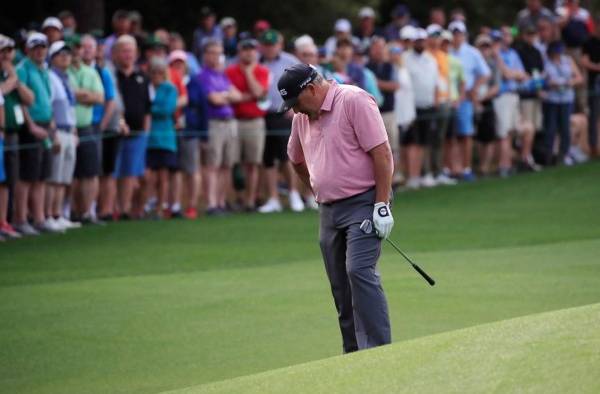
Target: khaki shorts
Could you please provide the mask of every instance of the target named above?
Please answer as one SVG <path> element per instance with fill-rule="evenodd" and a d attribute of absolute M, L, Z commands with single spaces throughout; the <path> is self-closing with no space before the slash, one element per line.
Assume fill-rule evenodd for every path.
<path fill-rule="evenodd" d="M 532 98 L 525 99 L 520 99 L 520 107 L 521 119 L 524 124 L 527 123 L 533 125 L 536 132 L 542 130 L 542 104 L 540 99 Z"/>
<path fill-rule="evenodd" d="M 496 117 L 496 136 L 501 139 L 507 137 L 511 131 L 521 132 L 521 123 L 519 101 L 519 96 L 514 93 L 505 93 L 493 100 L 493 106 Z"/>
<path fill-rule="evenodd" d="M 240 158 L 242 163 L 253 164 L 262 164 L 265 145 L 266 131 L 265 118 L 257 118 L 250 120 L 238 120 Z"/>
<path fill-rule="evenodd" d="M 239 152 L 238 127 L 235 119 L 229 120 L 210 120 L 209 124 L 206 162 L 208 166 L 215 167 L 231 167 L 238 162 Z"/>
<path fill-rule="evenodd" d="M 388 137 L 389 143 L 392 150 L 393 156 L 395 161 L 399 160 L 400 143 L 399 128 L 396 121 L 396 115 L 394 111 L 381 113 L 382 118 L 385 126 Z"/>
<path fill-rule="evenodd" d="M 73 132 L 58 130 L 56 136 L 57 139 L 60 144 L 60 152 L 52 155 L 52 159 L 51 173 L 48 182 L 63 185 L 68 185 L 72 183 L 76 161 L 76 152 L 77 148 L 76 143 L 76 138 Z"/>

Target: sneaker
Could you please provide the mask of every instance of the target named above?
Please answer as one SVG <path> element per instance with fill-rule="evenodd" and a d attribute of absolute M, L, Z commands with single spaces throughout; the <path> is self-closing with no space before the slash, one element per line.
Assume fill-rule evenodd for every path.
<path fill-rule="evenodd" d="M 35 225 L 35 227 L 38 231 L 42 232 L 53 233 L 64 233 L 65 229 L 58 225 L 53 218 L 48 218 L 50 219 L 46 219 L 43 223 Z"/>
<path fill-rule="evenodd" d="M 74 229 L 79 228 L 83 225 L 82 224 L 78 222 L 73 222 L 61 216 L 57 219 L 54 220 L 62 227 L 66 229 Z"/>
<path fill-rule="evenodd" d="M 15 230 L 18 231 L 21 235 L 28 236 L 35 236 L 40 235 L 40 232 L 36 230 L 36 229 L 27 222 L 22 224 L 18 224 L 14 226 Z"/>
<path fill-rule="evenodd" d="M 0 225 L 0 235 L 6 238 L 11 239 L 16 239 L 21 238 L 21 234 L 20 234 L 7 222 L 5 222 Z"/>
<path fill-rule="evenodd" d="M 92 225 L 105 226 L 106 224 L 105 222 L 93 216 L 88 214 L 88 215 L 83 216 L 81 221 L 82 225 Z"/>
<path fill-rule="evenodd" d="M 529 157 L 527 160 L 521 161 L 518 163 L 518 167 L 517 167 L 519 171 L 528 172 L 538 172 L 542 170 L 542 166 L 538 165 L 534 160 L 533 157 Z"/>
<path fill-rule="evenodd" d="M 309 208 L 308 209 L 317 211 L 319 210 L 319 206 L 314 196 L 312 195 L 308 195 L 310 196 L 306 197 L 305 207 Z"/>
<path fill-rule="evenodd" d="M 577 146 L 572 146 L 569 151 L 569 156 L 577 163 L 584 163 L 588 161 L 589 159 L 588 155 L 587 155 Z"/>
<path fill-rule="evenodd" d="M 563 164 L 566 166 L 572 166 L 576 163 L 575 162 L 571 156 L 567 155 L 563 158 Z"/>
<path fill-rule="evenodd" d="M 499 177 L 504 179 L 510 177 L 511 175 L 511 168 L 499 168 L 498 173 Z"/>
<path fill-rule="evenodd" d="M 217 207 L 213 207 L 211 208 L 207 208 L 204 215 L 209 216 L 217 217 L 225 215 L 224 214 L 224 212 L 221 208 Z"/>
<path fill-rule="evenodd" d="M 431 173 L 429 173 L 422 177 L 420 181 L 422 186 L 426 188 L 431 188 L 437 186 L 437 182 L 436 181 Z"/>
<path fill-rule="evenodd" d="M 258 208 L 258 212 L 261 213 L 273 213 L 280 212 L 282 211 L 282 207 L 280 201 L 276 199 L 269 199 L 265 204 Z"/>
<path fill-rule="evenodd" d="M 198 216 L 197 209 L 193 207 L 189 207 L 185 210 L 184 217 L 187 219 L 192 220 L 197 219 Z"/>
<path fill-rule="evenodd" d="M 461 179 L 466 182 L 474 182 L 476 179 L 476 177 L 472 170 L 465 170 L 462 175 Z"/>
<path fill-rule="evenodd" d="M 290 207 L 293 212 L 303 212 L 305 207 L 298 191 L 295 191 L 295 190 L 290 192 L 289 197 L 289 201 Z"/>
<path fill-rule="evenodd" d="M 456 185 L 457 183 L 457 181 L 455 180 L 443 173 L 440 173 L 435 179 L 438 185 Z"/>
<path fill-rule="evenodd" d="M 420 188 L 421 187 L 421 183 L 420 178 L 416 177 L 414 178 L 410 178 L 406 183 L 406 189 L 411 190 L 416 190 Z"/>

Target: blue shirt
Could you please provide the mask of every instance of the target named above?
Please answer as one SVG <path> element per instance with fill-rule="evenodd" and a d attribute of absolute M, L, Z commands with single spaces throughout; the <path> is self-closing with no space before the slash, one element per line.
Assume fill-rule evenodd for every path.
<path fill-rule="evenodd" d="M 525 70 L 521 60 L 517 52 L 511 48 L 500 51 L 500 55 L 506 67 L 511 70 L 517 70 L 525 73 Z M 519 87 L 519 82 L 513 79 L 508 79 L 502 78 L 500 85 L 500 94 L 511 92 L 516 92 Z"/>
<path fill-rule="evenodd" d="M 572 64 L 570 58 L 564 55 L 562 55 L 558 64 L 548 60 L 545 64 L 545 71 L 547 86 L 547 91 L 543 101 L 556 104 L 565 104 L 572 103 L 575 99 L 575 93 L 573 88 L 568 85 L 573 76 Z M 560 86 L 550 87 L 550 84 L 556 84 Z"/>
<path fill-rule="evenodd" d="M 148 148 L 163 149 L 175 152 L 177 151 L 176 138 L 176 134 L 174 126 L 174 114 L 176 109 L 177 99 L 177 91 L 174 85 L 169 82 L 163 82 L 156 89 L 155 96 L 151 106 L 151 114 L 152 118 L 149 138 L 148 143 Z"/>
<path fill-rule="evenodd" d="M 99 74 L 101 79 L 104 90 L 104 104 L 95 105 L 93 109 L 93 119 L 92 123 L 95 125 L 100 123 L 104 115 L 104 108 L 107 103 L 115 98 L 115 85 L 111 74 L 106 67 L 102 67 L 96 66 L 95 68 Z"/>
<path fill-rule="evenodd" d="M 208 136 L 208 104 L 207 95 L 201 80 L 198 75 L 192 78 L 191 78 L 187 86 L 188 98 L 188 105 L 184 109 L 187 130 L 190 138 L 199 138 L 203 140 L 206 140 Z"/>
<path fill-rule="evenodd" d="M 457 49 L 452 48 L 451 54 L 459 60 L 463 67 L 465 82 L 465 87 L 466 91 L 470 91 L 478 78 L 491 76 L 491 72 L 486 62 L 480 52 L 474 47 L 466 43 L 464 43 Z"/>

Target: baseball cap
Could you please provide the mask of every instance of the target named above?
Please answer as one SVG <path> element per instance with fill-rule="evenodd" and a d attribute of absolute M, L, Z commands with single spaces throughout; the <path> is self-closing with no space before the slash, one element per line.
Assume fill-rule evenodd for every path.
<path fill-rule="evenodd" d="M 80 46 L 81 44 L 81 36 L 78 34 L 72 34 L 65 38 L 65 41 L 71 48 Z"/>
<path fill-rule="evenodd" d="M 479 34 L 475 40 L 475 46 L 487 45 L 491 45 L 492 44 L 492 40 L 490 36 L 487 34 Z"/>
<path fill-rule="evenodd" d="M 44 34 L 37 32 L 31 32 L 27 38 L 26 45 L 27 48 L 30 49 L 39 46 L 48 46 L 48 43 L 47 38 Z"/>
<path fill-rule="evenodd" d="M 174 50 L 169 54 L 168 59 L 168 63 L 170 64 L 178 60 L 182 61 L 187 64 L 187 54 L 182 50 Z"/>
<path fill-rule="evenodd" d="M 232 17 L 224 17 L 220 22 L 220 24 L 221 28 L 225 28 L 230 27 L 238 25 L 237 24 L 236 20 Z"/>
<path fill-rule="evenodd" d="M 271 27 L 270 23 L 266 20 L 262 19 L 261 20 L 257 20 L 254 25 L 254 30 L 260 30 L 264 31 L 270 29 Z"/>
<path fill-rule="evenodd" d="M 258 47 L 258 41 L 252 38 L 246 38 L 248 39 L 241 40 L 239 43 L 240 50 L 241 49 L 254 49 Z"/>
<path fill-rule="evenodd" d="M 215 15 L 214 11 L 209 6 L 205 6 L 200 9 L 200 16 L 204 18 L 206 17 L 213 16 Z"/>
<path fill-rule="evenodd" d="M 363 7 L 359 10 L 358 15 L 358 17 L 362 19 L 363 18 L 375 18 L 376 15 L 374 10 L 370 7 Z"/>
<path fill-rule="evenodd" d="M 49 58 L 51 59 L 62 51 L 71 51 L 71 49 L 64 41 L 60 40 L 53 43 L 51 45 L 48 52 Z"/>
<path fill-rule="evenodd" d="M 0 35 L 0 50 L 2 50 L 6 48 L 15 48 L 15 44 L 14 40 L 8 37 L 1 34 Z"/>
<path fill-rule="evenodd" d="M 455 32 L 466 33 L 467 31 L 466 25 L 465 25 L 463 21 L 457 20 L 455 20 L 449 24 L 448 29 L 450 32 L 455 33 Z"/>
<path fill-rule="evenodd" d="M 57 29 L 61 31 L 63 30 L 63 25 L 59 19 L 55 17 L 48 17 L 43 21 L 41 29 L 43 30 L 47 28 L 52 27 Z"/>
<path fill-rule="evenodd" d="M 280 112 L 286 112 L 298 102 L 298 97 L 304 88 L 318 76 L 319 74 L 316 68 L 311 65 L 300 63 L 286 69 L 278 82 L 277 88 L 284 102 L 280 109 Z"/>
<path fill-rule="evenodd" d="M 338 19 L 335 24 L 334 29 L 337 32 L 342 32 L 347 33 L 351 32 L 352 29 L 351 24 L 347 19 Z"/>
<path fill-rule="evenodd" d="M 427 39 L 426 38 L 428 37 L 427 31 L 425 29 L 421 28 L 416 28 L 415 30 L 414 37 L 414 41 Z"/>
<path fill-rule="evenodd" d="M 451 41 L 453 40 L 453 36 L 451 32 L 447 30 L 443 30 L 441 34 L 441 37 L 442 41 Z"/>
<path fill-rule="evenodd" d="M 310 36 L 305 34 L 299 37 L 294 41 L 294 44 L 295 50 L 304 46 L 311 45 L 311 46 L 315 45 L 313 38 Z"/>
<path fill-rule="evenodd" d="M 410 25 L 405 25 L 400 31 L 400 39 L 403 40 L 411 40 L 411 41 L 415 39 L 416 28 L 414 26 Z"/>
<path fill-rule="evenodd" d="M 443 30 L 441 26 L 437 24 L 430 24 L 426 29 L 428 36 L 440 36 Z"/>
<path fill-rule="evenodd" d="M 501 41 L 503 38 L 502 32 L 499 30 L 495 29 L 490 32 L 489 35 L 492 41 Z"/>
<path fill-rule="evenodd" d="M 260 40 L 261 43 L 269 45 L 273 45 L 277 43 L 279 40 L 279 34 L 276 30 L 272 29 L 268 29 L 261 35 Z"/>

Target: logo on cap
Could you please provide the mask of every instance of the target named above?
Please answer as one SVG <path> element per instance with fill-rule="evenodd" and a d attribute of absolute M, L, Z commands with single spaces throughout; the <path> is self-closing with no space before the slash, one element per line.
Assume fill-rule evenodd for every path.
<path fill-rule="evenodd" d="M 288 93 L 286 89 L 280 89 L 280 91 L 279 91 L 281 95 L 282 96 L 286 96 Z"/>

